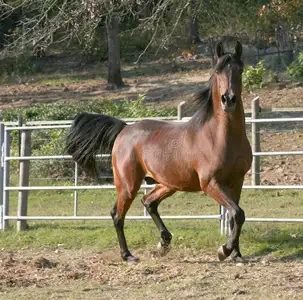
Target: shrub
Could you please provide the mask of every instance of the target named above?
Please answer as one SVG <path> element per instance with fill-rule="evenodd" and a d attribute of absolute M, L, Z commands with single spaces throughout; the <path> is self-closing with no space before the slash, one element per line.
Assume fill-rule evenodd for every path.
<path fill-rule="evenodd" d="M 146 106 L 144 102 L 145 95 L 139 95 L 137 99 L 132 101 L 125 100 L 119 103 L 116 103 L 112 101 L 103 100 L 99 101 L 88 101 L 84 102 L 78 101 L 70 103 L 62 102 L 58 102 L 51 104 L 39 104 L 29 108 L 7 109 L 0 112 L 0 118 L 5 121 L 18 121 L 18 115 L 22 115 L 25 121 L 46 120 L 71 120 L 79 113 L 84 111 L 107 114 L 113 116 L 121 118 L 133 118 L 159 116 L 173 116 L 177 115 L 177 111 L 175 107 L 158 108 L 155 106 Z"/>
<path fill-rule="evenodd" d="M 24 54 L 16 57 L 6 58 L 1 60 L 0 63 L 0 75 L 5 77 L 26 76 L 32 75 L 36 73 L 37 71 L 37 65 L 34 58 Z"/>
<path fill-rule="evenodd" d="M 265 68 L 263 64 L 265 62 L 262 60 L 257 63 L 256 67 L 250 66 L 246 67 L 244 70 L 242 78 L 243 78 L 243 86 L 249 90 L 252 90 L 260 88 L 264 85 L 264 78 Z"/>
<path fill-rule="evenodd" d="M 300 52 L 296 60 L 289 66 L 288 65 L 286 73 L 291 79 L 296 80 L 302 80 L 303 78 L 303 52 Z"/>
<path fill-rule="evenodd" d="M 97 101 L 81 102 L 79 101 L 71 103 L 58 102 L 53 104 L 40 104 L 30 108 L 8 109 L 1 111 L 0 116 L 3 121 L 16 121 L 19 114 L 23 116 L 24 120 L 28 121 L 39 120 L 71 120 L 79 113 L 86 111 L 106 114 L 120 118 L 135 118 L 161 116 L 177 116 L 177 111 L 175 107 L 171 107 L 159 108 L 155 106 L 147 106 L 144 102 L 144 95 L 139 95 L 137 99 L 133 101 L 124 100 L 120 103 L 115 103 L 111 101 Z M 44 156 L 61 155 L 65 154 L 64 150 L 66 130 L 62 129 L 54 130 L 34 130 L 32 133 L 32 155 L 40 155 Z M 73 164 L 67 160 L 39 160 L 31 163 L 31 174 L 36 177 L 50 177 L 54 178 L 72 176 L 73 174 Z M 12 132 L 11 150 L 14 155 L 18 155 L 18 139 L 17 132 Z M 18 170 L 18 163 L 13 160 L 11 167 L 13 172 Z"/>

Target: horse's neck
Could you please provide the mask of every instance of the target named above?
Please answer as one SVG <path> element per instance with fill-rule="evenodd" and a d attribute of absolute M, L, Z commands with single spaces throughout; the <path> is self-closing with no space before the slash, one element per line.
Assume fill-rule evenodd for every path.
<path fill-rule="evenodd" d="M 235 137 L 246 136 L 245 125 L 245 117 L 241 94 L 237 95 L 237 102 L 236 107 L 234 112 L 224 112 L 222 108 L 221 101 L 221 97 L 218 93 L 218 91 L 216 88 L 213 92 L 213 110 L 214 108 L 213 125 L 218 134 L 220 132 L 227 136 Z"/>
<path fill-rule="evenodd" d="M 243 106 L 242 101 L 238 101 L 236 108 L 234 112 L 227 112 L 229 113 L 224 112 L 222 108 L 220 106 L 220 112 L 216 114 L 215 112 L 214 117 L 219 131 L 220 130 L 227 131 L 229 134 L 236 135 L 245 133 L 245 118 Z"/>

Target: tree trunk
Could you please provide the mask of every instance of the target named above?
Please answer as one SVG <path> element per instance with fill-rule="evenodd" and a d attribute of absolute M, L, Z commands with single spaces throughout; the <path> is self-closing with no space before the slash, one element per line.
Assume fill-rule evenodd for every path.
<path fill-rule="evenodd" d="M 120 43 L 118 38 L 119 28 L 119 24 L 118 20 L 116 16 L 112 15 L 112 16 L 108 17 L 106 25 L 107 25 L 108 48 L 108 89 L 117 89 L 123 87 L 124 85 L 121 74 L 120 61 Z"/>
<path fill-rule="evenodd" d="M 191 2 L 189 10 L 189 44 L 192 45 L 201 42 L 200 40 L 198 28 L 198 24 L 196 8 L 196 0 L 191 0 Z"/>

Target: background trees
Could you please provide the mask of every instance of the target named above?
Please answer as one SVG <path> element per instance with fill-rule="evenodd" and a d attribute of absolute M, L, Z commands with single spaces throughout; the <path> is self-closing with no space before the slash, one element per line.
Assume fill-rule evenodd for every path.
<path fill-rule="evenodd" d="M 9 0 L 0 2 L 0 39 L 1 57 L 16 57 L 23 54 L 33 53 L 38 56 L 43 56 L 45 51 L 56 48 L 62 51 L 69 49 L 75 49 L 90 58 L 94 56 L 108 60 L 108 87 L 112 89 L 120 88 L 124 85 L 121 74 L 120 65 L 120 53 L 123 58 L 135 61 L 143 58 L 145 53 L 162 55 L 170 51 L 174 52 L 191 46 L 210 36 L 225 35 L 231 35 L 237 32 L 253 33 L 257 29 L 270 29 L 278 24 L 298 28 L 302 25 L 303 15 L 302 1 L 298 0 L 255 0 L 251 1 L 241 0 L 226 1 L 220 0 L 125 0 L 121 1 L 113 0 Z"/>

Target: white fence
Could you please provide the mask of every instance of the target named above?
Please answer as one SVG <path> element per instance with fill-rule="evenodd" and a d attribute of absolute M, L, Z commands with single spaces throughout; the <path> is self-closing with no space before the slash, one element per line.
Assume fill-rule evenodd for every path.
<path fill-rule="evenodd" d="M 115 185 L 82 186 L 78 184 L 78 167 L 75 162 L 75 172 L 74 185 L 66 186 L 28 186 L 28 164 L 30 160 L 71 159 L 70 155 L 44 156 L 33 156 L 27 155 L 29 149 L 23 148 L 20 156 L 10 156 L 10 132 L 18 130 L 22 132 L 22 138 L 25 140 L 30 137 L 26 134 L 34 130 L 49 129 L 61 129 L 70 127 L 71 121 L 45 121 L 41 122 L 29 122 L 24 126 L 19 126 L 15 123 L 0 123 L 0 154 L 1 158 L 0 175 L 0 228 L 4 230 L 8 227 L 8 220 L 17 220 L 18 227 L 21 231 L 26 220 L 107 220 L 112 218 L 109 216 L 79 216 L 77 212 L 78 202 L 78 191 L 91 189 L 115 189 Z M 74 190 L 74 214 L 70 216 L 27 216 L 27 192 L 36 190 Z M 258 114 L 256 109 L 252 114 L 252 118 L 246 118 L 246 123 L 252 125 L 252 145 L 254 158 L 252 168 L 252 185 L 243 186 L 243 189 L 294 189 L 299 190 L 303 189 L 303 185 L 260 185 L 259 180 L 260 165 L 258 160 L 260 156 L 297 155 L 303 155 L 303 151 L 260 152 L 260 142 L 258 124 L 262 123 L 285 122 L 303 122 L 303 118 L 258 119 Z M 218 215 L 172 215 L 162 216 L 163 219 L 215 219 L 220 221 L 221 234 L 228 233 L 229 228 L 228 223 L 228 216 L 224 208 L 220 206 Z M 19 186 L 9 186 L 10 172 L 10 161 L 20 161 L 20 173 Z M 9 203 L 9 191 L 19 191 L 19 201 L 17 216 L 10 216 L 8 211 Z M 249 222 L 255 221 L 262 222 L 303 222 L 303 219 L 287 218 L 245 218 Z M 143 220 L 144 219 L 151 219 L 144 208 L 143 215 L 137 216 L 128 216 L 127 219 Z M 174 122 L 186 122 L 190 118 L 182 118 L 181 110 L 182 104 L 179 107 L 178 119 L 174 118 Z M 155 185 L 142 184 L 141 189 L 147 190 L 151 188 Z M 258 98 L 253 100 L 253 108 L 258 109 Z M 129 124 L 137 120 L 126 120 Z"/>

